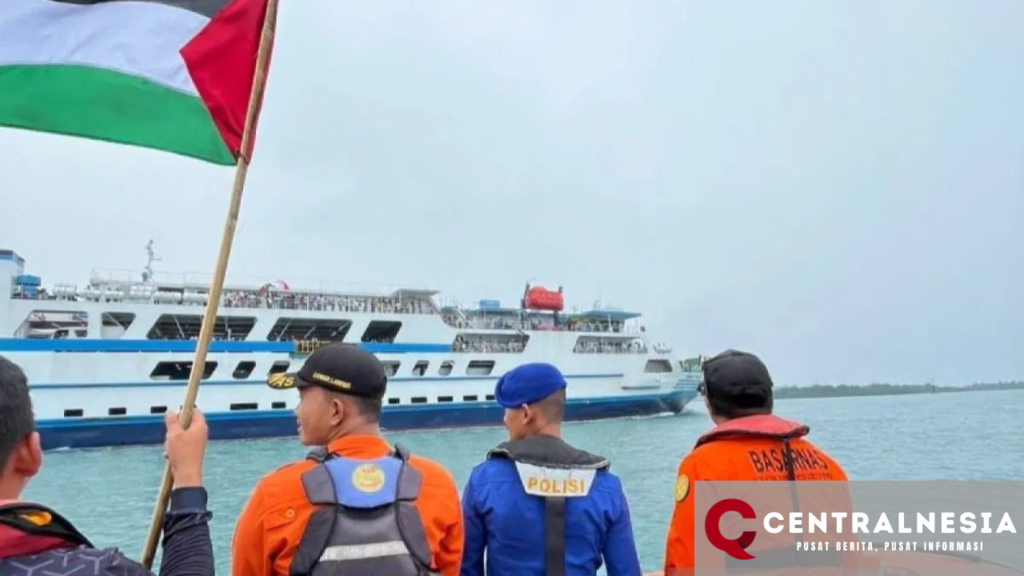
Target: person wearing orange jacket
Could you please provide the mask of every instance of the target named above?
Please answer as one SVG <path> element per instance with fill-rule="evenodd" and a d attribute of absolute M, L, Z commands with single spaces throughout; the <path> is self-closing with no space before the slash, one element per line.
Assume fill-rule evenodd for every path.
<path fill-rule="evenodd" d="M 272 374 L 267 384 L 274 389 L 298 389 L 300 401 L 295 411 L 301 444 L 317 447 L 302 461 L 283 466 L 260 480 L 237 521 L 232 548 L 232 576 L 329 576 L 347 574 L 387 574 L 397 576 L 422 576 L 428 574 L 458 576 L 463 552 L 463 521 L 459 494 L 452 475 L 437 462 L 410 454 L 401 446 L 391 446 L 380 436 L 379 421 L 388 378 L 376 356 L 351 344 L 333 343 L 316 349 L 296 374 Z"/>
<path fill-rule="evenodd" d="M 683 458 L 678 468 L 675 490 L 675 503 L 667 535 L 664 569 L 665 576 L 692 574 L 695 563 L 695 514 L 692 488 L 695 481 L 847 481 L 846 473 L 834 459 L 806 439 L 810 427 L 773 415 L 773 382 L 765 365 L 755 355 L 734 350 L 728 350 L 702 362 L 703 379 L 697 390 L 704 398 L 710 416 L 716 427 L 699 437 L 693 450 Z M 792 546 L 781 550 L 792 551 Z"/>

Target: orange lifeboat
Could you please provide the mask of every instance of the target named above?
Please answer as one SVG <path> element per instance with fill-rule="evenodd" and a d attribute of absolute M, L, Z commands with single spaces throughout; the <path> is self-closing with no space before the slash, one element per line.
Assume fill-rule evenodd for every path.
<path fill-rule="evenodd" d="M 548 290 L 542 287 L 537 286 L 528 288 L 525 299 L 525 306 L 527 309 L 540 310 L 545 310 L 557 312 L 561 312 L 564 306 L 563 297 L 561 291 L 556 291 Z"/>

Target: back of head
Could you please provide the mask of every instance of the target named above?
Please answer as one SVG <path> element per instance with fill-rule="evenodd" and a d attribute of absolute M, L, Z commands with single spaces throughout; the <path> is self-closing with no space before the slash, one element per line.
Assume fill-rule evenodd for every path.
<path fill-rule="evenodd" d="M 35 431 L 34 418 L 26 375 L 21 368 L 4 357 L 0 356 L 0 477 L 5 471 L 14 450 L 28 436 Z"/>
<path fill-rule="evenodd" d="M 761 360 L 753 354 L 730 349 L 702 362 L 703 386 L 713 416 L 717 416 L 730 419 L 753 415 L 770 414 L 773 408 L 773 382 L 767 368 Z"/>
<path fill-rule="evenodd" d="M 295 414 L 300 423 L 300 437 L 303 443 L 323 445 L 336 438 L 350 434 L 377 434 L 382 410 L 382 401 L 387 389 L 387 375 L 379 359 L 373 354 L 357 346 L 346 343 L 330 343 L 317 348 L 306 360 L 298 371 L 293 373 L 275 373 L 268 377 L 267 384 L 276 390 L 299 389 L 301 398 Z"/>
<path fill-rule="evenodd" d="M 566 402 L 566 382 L 564 377 L 556 367 L 547 363 L 529 363 L 518 366 L 505 374 L 498 380 L 495 389 L 495 399 L 506 411 L 523 412 L 524 426 L 512 426 L 518 428 L 513 435 L 520 436 L 525 433 L 531 433 L 558 427 L 563 422 Z"/>

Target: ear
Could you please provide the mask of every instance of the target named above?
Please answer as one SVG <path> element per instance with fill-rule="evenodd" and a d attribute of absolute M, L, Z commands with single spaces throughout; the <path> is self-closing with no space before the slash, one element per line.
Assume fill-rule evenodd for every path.
<path fill-rule="evenodd" d="M 523 424 L 535 423 L 539 415 L 539 414 L 528 405 L 524 405 L 522 408 L 523 412 Z"/>
<path fill-rule="evenodd" d="M 336 426 L 342 423 L 346 417 L 347 413 L 347 407 L 344 400 L 336 395 L 331 395 L 330 402 L 331 400 L 331 410 L 330 423 L 332 426 Z"/>
<path fill-rule="evenodd" d="M 17 447 L 14 452 L 14 471 L 18 474 L 24 477 L 32 477 L 38 474 L 41 468 L 43 459 L 40 436 L 38 432 L 31 432 Z"/>

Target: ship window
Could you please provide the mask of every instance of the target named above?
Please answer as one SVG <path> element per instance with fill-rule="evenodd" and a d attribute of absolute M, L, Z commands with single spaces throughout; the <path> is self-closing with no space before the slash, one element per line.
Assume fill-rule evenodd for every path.
<path fill-rule="evenodd" d="M 81 409 L 65 409 L 64 412 L 64 417 L 68 418 L 75 417 L 82 417 L 85 412 Z"/>
<path fill-rule="evenodd" d="M 453 401 L 453 397 L 451 396 L 439 396 L 438 398 L 438 402 L 451 402 Z"/>
<path fill-rule="evenodd" d="M 393 405 L 400 404 L 400 399 L 398 398 L 388 398 L 388 403 L 389 405 Z"/>
<path fill-rule="evenodd" d="M 274 362 L 268 372 L 268 376 L 277 373 L 282 373 L 287 371 L 290 365 L 290 361 L 279 360 Z"/>
<path fill-rule="evenodd" d="M 126 415 L 127 412 L 125 407 L 117 407 L 113 408 L 108 408 L 108 416 L 117 416 Z"/>
<path fill-rule="evenodd" d="M 278 319 L 266 337 L 268 341 L 297 341 L 320 342 L 342 342 L 352 325 L 352 321 L 341 319 L 305 318 L 293 318 L 283 317 Z"/>
<path fill-rule="evenodd" d="M 411 403 L 415 404 L 419 404 L 426 403 L 428 401 L 426 397 L 414 397 L 411 399 Z"/>
<path fill-rule="evenodd" d="M 40 339 L 66 339 L 73 334 L 76 329 L 88 329 L 88 313 L 76 310 L 53 310 L 37 309 L 29 313 L 25 318 L 21 326 L 16 332 L 15 336 Z"/>
<path fill-rule="evenodd" d="M 495 366 L 495 362 L 490 360 L 474 360 L 469 362 L 466 373 L 469 375 L 487 375 L 491 374 Z"/>
<path fill-rule="evenodd" d="M 286 409 L 286 402 L 280 401 L 274 401 L 276 402 L 272 402 L 272 409 L 276 410 L 285 409 Z"/>
<path fill-rule="evenodd" d="M 389 377 L 392 377 L 396 375 L 400 366 L 400 361 L 383 361 L 381 363 L 386 375 Z"/>
<path fill-rule="evenodd" d="M 164 406 L 152 406 L 150 409 L 150 413 L 153 414 L 162 414 L 166 413 L 168 407 Z"/>
<path fill-rule="evenodd" d="M 102 321 L 100 337 L 104 339 L 117 339 L 122 337 L 135 320 L 135 314 L 123 312 L 104 312 L 102 315 Z"/>
<path fill-rule="evenodd" d="M 236 379 L 248 379 L 256 367 L 256 362 L 252 361 L 242 361 L 237 366 L 233 373 L 233 377 Z"/>
<path fill-rule="evenodd" d="M 489 394 L 485 397 L 487 401 L 493 401 L 495 400 L 495 396 L 491 394 Z"/>
<path fill-rule="evenodd" d="M 75 334 L 77 338 L 85 338 L 87 335 L 87 330 L 85 329 L 75 329 Z"/>
<path fill-rule="evenodd" d="M 449 360 L 450 361 L 443 361 L 439 369 L 439 375 L 446 376 L 450 375 L 452 371 L 454 366 L 454 362 Z"/>
<path fill-rule="evenodd" d="M 258 409 L 258 403 L 232 403 L 229 407 L 231 411 L 254 410 Z"/>
<path fill-rule="evenodd" d="M 645 366 L 644 372 L 649 373 L 665 373 L 672 372 L 672 365 L 668 360 L 662 359 L 651 359 L 653 360 L 648 360 Z"/>
<path fill-rule="evenodd" d="M 362 336 L 361 341 L 365 343 L 393 343 L 402 325 L 402 322 L 392 321 L 371 321 Z"/>
<path fill-rule="evenodd" d="M 163 361 L 158 363 L 150 375 L 151 379 L 156 380 L 188 380 L 193 363 L 192 361 Z M 204 380 L 210 378 L 216 369 L 218 363 L 215 361 L 207 361 L 204 365 L 204 370 L 202 376 Z"/>
<path fill-rule="evenodd" d="M 474 402 L 478 400 L 478 396 L 476 395 L 465 395 L 467 396 L 463 396 L 463 401 L 470 402 Z"/>
<path fill-rule="evenodd" d="M 153 340 L 185 340 L 198 339 L 202 323 L 202 315 L 197 314 L 191 315 L 165 314 L 159 317 L 147 334 L 147 338 Z M 221 340 L 240 341 L 246 339 L 256 323 L 256 317 L 218 316 L 213 328 L 212 340 Z M 202 295 L 204 302 L 206 294 Z"/>
<path fill-rule="evenodd" d="M 412 371 L 412 374 L 416 376 L 424 376 L 429 365 L 429 361 L 421 360 L 416 362 Z"/>

